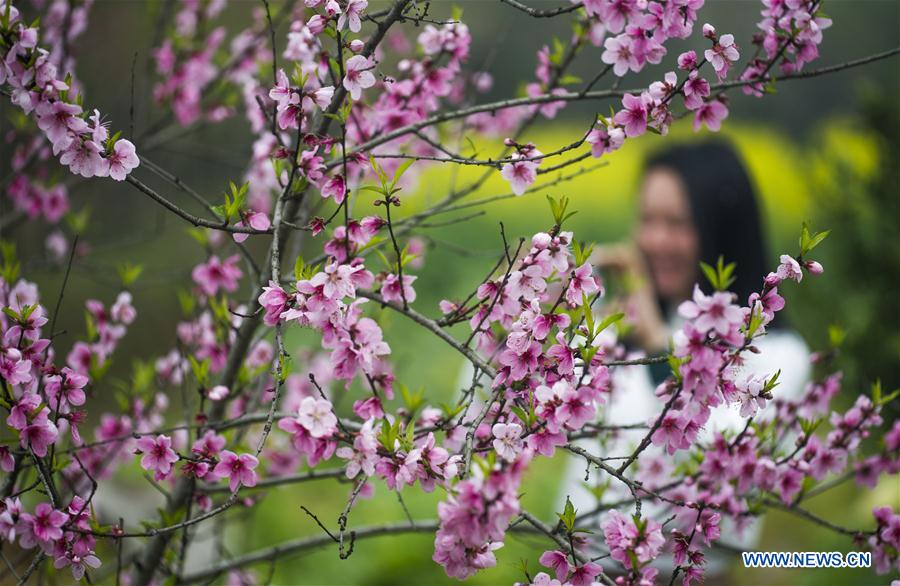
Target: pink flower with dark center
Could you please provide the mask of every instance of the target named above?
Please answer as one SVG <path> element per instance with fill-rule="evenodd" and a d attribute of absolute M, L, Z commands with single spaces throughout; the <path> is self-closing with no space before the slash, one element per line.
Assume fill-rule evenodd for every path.
<path fill-rule="evenodd" d="M 76 104 L 69 104 L 58 100 L 41 102 L 36 109 L 38 127 L 43 130 L 52 144 L 55 154 L 66 149 L 73 140 L 72 135 L 85 133 L 89 128 L 84 119 L 80 118 L 83 109 Z"/>
<path fill-rule="evenodd" d="M 585 295 L 589 297 L 595 293 L 601 290 L 601 288 L 597 278 L 593 276 L 593 268 L 587 261 L 573 271 L 572 271 L 565 294 L 565 298 L 569 305 L 574 307 L 581 306 Z"/>
<path fill-rule="evenodd" d="M 69 167 L 72 173 L 87 178 L 104 175 L 108 170 L 108 163 L 101 157 L 102 147 L 92 140 L 84 140 L 76 137 L 62 153 L 60 157 L 60 163 Z"/>
<path fill-rule="evenodd" d="M 693 124 L 693 128 L 695 132 L 699 130 L 703 124 L 712 132 L 716 132 L 720 130 L 722 120 L 728 117 L 728 107 L 720 100 L 716 99 L 704 103 L 696 110 Z"/>
<path fill-rule="evenodd" d="M 596 583 L 595 577 L 602 573 L 602 568 L 600 565 L 593 562 L 588 562 L 583 565 L 575 567 L 569 580 L 572 586 L 591 586 Z"/>
<path fill-rule="evenodd" d="M 570 567 L 568 559 L 568 554 L 557 550 L 543 552 L 539 560 L 542 566 L 553 569 L 556 575 L 557 580 L 562 581 L 566 580 L 569 574 Z"/>
<path fill-rule="evenodd" d="M 504 164 L 501 169 L 501 176 L 508 181 L 514 194 L 518 196 L 522 195 L 535 181 L 537 177 L 537 170 L 540 165 L 540 160 L 522 160 Z M 516 154 L 512 158 L 531 158 L 541 155 L 535 150 L 526 157 Z"/>
<path fill-rule="evenodd" d="M 689 75 L 682 88 L 685 99 L 684 98 L 685 107 L 691 110 L 696 110 L 704 104 L 703 99 L 710 95 L 710 84 L 706 79 L 700 76 L 698 70 L 693 70 Z"/>
<path fill-rule="evenodd" d="M 360 17 L 363 11 L 368 7 L 368 0 L 348 0 L 343 13 L 339 17 L 337 23 L 337 29 L 342 30 L 349 21 L 349 27 L 352 32 L 356 33 L 360 31 L 361 27 L 361 21 Z"/>
<path fill-rule="evenodd" d="M 586 138 L 585 141 L 592 145 L 592 157 L 599 158 L 604 154 L 618 150 L 624 142 L 625 136 L 623 129 L 616 127 L 607 128 L 601 127 L 592 129 Z"/>
<path fill-rule="evenodd" d="M 683 449 L 690 446 L 685 439 L 685 429 L 687 422 L 678 412 L 670 411 L 663 418 L 659 426 L 651 437 L 651 441 L 655 445 L 665 446 L 667 451 L 670 455 L 675 453 L 679 449 Z"/>
<path fill-rule="evenodd" d="M 691 50 L 680 54 L 677 59 L 677 62 L 679 69 L 685 70 L 689 71 L 697 67 L 697 57 L 695 51 Z"/>
<path fill-rule="evenodd" d="M 268 286 L 263 287 L 263 292 L 258 298 L 258 302 L 263 308 L 265 312 L 263 320 L 266 325 L 273 326 L 279 321 L 281 315 L 287 308 L 289 298 L 286 292 L 274 281 L 270 281 Z"/>
<path fill-rule="evenodd" d="M 704 53 L 705 58 L 710 62 L 717 74 L 720 80 L 726 76 L 730 66 L 740 58 L 739 52 L 734 42 L 734 36 L 730 34 L 725 34 L 720 36 L 711 49 L 707 49 Z"/>
<path fill-rule="evenodd" d="M 55 510 L 49 503 L 43 502 L 36 506 L 34 515 L 23 513 L 20 518 L 19 527 L 23 533 L 20 543 L 24 548 L 30 548 L 39 543 L 48 543 L 63 538 L 63 526 L 69 517 L 66 513 Z"/>
<path fill-rule="evenodd" d="M 271 226 L 271 222 L 267 214 L 258 212 L 251 211 L 246 214 L 242 220 L 234 225 L 237 227 L 244 227 L 248 226 L 259 231 L 267 231 Z M 244 242 L 251 235 L 247 233 L 235 233 L 231 234 L 235 242 Z"/>
<path fill-rule="evenodd" d="M 620 77 L 625 75 L 630 70 L 638 73 L 642 68 L 642 64 L 637 58 L 633 50 L 632 41 L 628 35 L 623 34 L 618 36 L 607 38 L 604 43 L 605 50 L 601 56 L 601 60 L 608 65 L 612 65 L 615 75 Z"/>
<path fill-rule="evenodd" d="M 236 291 L 238 286 L 238 280 L 244 275 L 238 265 L 239 255 L 232 255 L 223 262 L 216 256 L 211 256 L 207 263 L 198 265 L 193 269 L 192 277 L 203 293 L 210 296 L 215 295 L 220 288 L 230 292 Z"/>
<path fill-rule="evenodd" d="M 58 436 L 58 430 L 56 426 L 48 417 L 50 412 L 49 408 L 45 407 L 34 418 L 31 423 L 23 428 L 20 432 L 20 444 L 23 448 L 32 450 L 36 456 L 43 457 L 47 455 L 48 447 L 55 442 Z"/>
<path fill-rule="evenodd" d="M 79 555 L 71 551 L 54 559 L 54 568 L 60 569 L 70 565 L 72 576 L 75 581 L 81 581 L 85 574 L 87 568 L 97 569 L 102 565 L 100 559 L 91 551 L 83 555 Z"/>
<path fill-rule="evenodd" d="M 225 477 L 229 478 L 229 489 L 234 493 L 240 485 L 251 487 L 256 485 L 257 479 L 257 475 L 254 470 L 258 465 L 258 460 L 255 456 L 248 454 L 244 454 L 238 455 L 228 450 L 222 452 L 220 461 L 214 468 L 213 473 L 220 478 Z"/>
<path fill-rule="evenodd" d="M 743 311 L 736 305 L 732 303 L 733 294 L 720 291 L 707 296 L 695 285 L 693 300 L 684 302 L 678 307 L 679 314 L 693 322 L 694 327 L 701 333 L 714 331 L 721 336 L 727 336 L 735 328 L 739 327 L 743 322 Z"/>
<path fill-rule="evenodd" d="M 179 457 L 171 447 L 172 441 L 170 437 L 163 435 L 159 435 L 155 438 L 148 436 L 143 436 L 137 440 L 136 446 L 138 454 L 142 454 L 141 463 L 142 468 L 149 471 L 153 471 L 157 480 L 160 480 L 168 476 L 171 471 L 173 463 L 177 462 Z"/>
<path fill-rule="evenodd" d="M 418 276 L 410 275 L 403 275 L 403 290 L 401 294 L 400 281 L 397 275 L 391 273 L 386 276 L 382 285 L 381 294 L 386 301 L 402 302 L 405 297 L 406 303 L 412 303 L 416 298 L 416 293 L 412 285 Z"/>
<path fill-rule="evenodd" d="M 353 100 L 360 100 L 362 90 L 374 86 L 376 81 L 374 76 L 369 70 L 374 67 L 366 56 L 356 55 L 347 60 L 345 70 L 345 76 L 342 83 L 344 88 L 349 92 Z"/>
<path fill-rule="evenodd" d="M 346 186 L 345 181 L 342 175 L 337 174 L 325 181 L 320 190 L 321 196 L 324 198 L 331 198 L 338 204 L 342 203 L 346 195 Z"/>
<path fill-rule="evenodd" d="M 613 121 L 617 124 L 623 126 L 626 137 L 640 136 L 646 132 L 649 106 L 653 100 L 646 93 L 639 96 L 635 96 L 631 94 L 625 94 L 622 101 L 624 109 L 617 112 L 614 116 Z"/>

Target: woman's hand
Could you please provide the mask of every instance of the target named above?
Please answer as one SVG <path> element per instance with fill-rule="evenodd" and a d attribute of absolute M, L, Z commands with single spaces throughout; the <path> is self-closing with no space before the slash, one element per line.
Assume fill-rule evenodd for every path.
<path fill-rule="evenodd" d="M 657 354 L 665 351 L 668 344 L 669 332 L 660 310 L 650 277 L 643 259 L 637 248 L 632 243 L 618 243 L 595 247 L 590 257 L 591 264 L 600 269 L 620 274 L 624 279 L 626 292 L 623 302 L 628 321 L 633 328 L 630 335 L 638 345 L 649 354 Z"/>

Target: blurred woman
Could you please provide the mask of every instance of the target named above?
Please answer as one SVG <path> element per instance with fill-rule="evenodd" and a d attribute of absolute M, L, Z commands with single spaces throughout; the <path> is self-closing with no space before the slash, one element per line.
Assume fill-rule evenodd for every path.
<path fill-rule="evenodd" d="M 735 152 L 723 142 L 711 142 L 679 146 L 655 155 L 646 164 L 640 185 L 637 220 L 630 243 L 598 247 L 591 258 L 613 291 L 600 310 L 604 316 L 610 312 L 610 305 L 622 305 L 632 326 L 622 341 L 636 355 L 657 355 L 665 353 L 673 333 L 683 323 L 677 312 L 678 305 L 691 297 L 695 283 L 705 290 L 709 288 L 699 266 L 701 261 L 714 266 L 719 257 L 736 264 L 736 281 L 730 286 L 740 304 L 746 304 L 750 294 L 761 287 L 768 268 L 778 264 L 766 254 L 756 196 L 746 170 Z M 744 368 L 748 374 L 770 376 L 781 369 L 780 384 L 774 389 L 775 396 L 786 399 L 799 396 L 809 376 L 808 350 L 801 338 L 777 319 L 757 344 L 759 354 L 748 353 Z M 655 387 L 669 375 L 669 365 L 665 364 L 619 368 L 613 375 L 613 393 L 600 415 L 607 425 L 645 424 L 657 417 L 663 403 L 654 395 Z M 564 502 L 567 495 L 581 514 L 597 509 L 597 488 L 610 480 L 595 472 L 585 484 L 585 462 L 571 457 L 559 499 Z M 625 432 L 601 445 L 595 440 L 582 440 L 579 445 L 605 456 L 628 456 L 646 432 L 646 428 Z M 725 404 L 714 409 L 700 436 L 700 441 L 710 441 L 716 431 L 740 431 L 745 423 L 736 406 Z M 652 445 L 637 461 L 642 472 L 664 479 L 676 463 Z M 752 524 L 736 534 L 724 526 L 722 541 L 744 548 L 755 542 L 760 527 Z M 709 569 L 712 576 L 724 568 L 725 559 L 709 559 Z M 614 479 L 609 489 L 621 497 L 620 488 Z M 616 293 L 616 283 L 625 284 L 623 293 Z M 654 510 L 644 507 L 644 513 L 653 516 Z M 604 501 L 615 500 L 607 491 Z"/>

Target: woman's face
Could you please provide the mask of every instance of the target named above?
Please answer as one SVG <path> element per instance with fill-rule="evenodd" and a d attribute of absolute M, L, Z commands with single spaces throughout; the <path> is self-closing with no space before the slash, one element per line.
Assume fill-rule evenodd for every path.
<path fill-rule="evenodd" d="M 639 219 L 637 227 L 636 242 L 644 257 L 658 297 L 668 302 L 677 302 L 689 297 L 698 272 L 700 249 L 699 237 L 693 219 L 687 193 L 679 175 L 668 168 L 654 168 L 645 176 L 640 195 Z"/>

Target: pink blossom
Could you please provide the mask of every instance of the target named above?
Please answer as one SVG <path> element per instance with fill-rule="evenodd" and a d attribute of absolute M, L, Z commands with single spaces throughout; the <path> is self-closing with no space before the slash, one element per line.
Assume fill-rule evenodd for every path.
<path fill-rule="evenodd" d="M 601 290 L 601 288 L 597 278 L 593 276 L 593 267 L 587 262 L 586 262 L 572 272 L 565 293 L 565 297 L 570 306 L 581 306 L 585 295 L 589 297 L 593 294 Z"/>
<path fill-rule="evenodd" d="M 85 394 L 83 389 L 89 381 L 88 377 L 82 374 L 78 373 L 67 367 L 63 367 L 61 375 L 52 375 L 46 378 L 45 391 L 49 397 L 55 399 L 51 404 L 54 408 L 64 405 L 80 406 L 84 404 L 85 400 Z"/>
<path fill-rule="evenodd" d="M 561 581 L 565 581 L 569 574 L 570 567 L 568 559 L 568 554 L 561 551 L 556 550 L 554 551 L 545 551 L 538 560 L 542 566 L 553 569 L 556 575 L 557 580 Z"/>
<path fill-rule="evenodd" d="M 139 166 L 140 162 L 133 143 L 126 139 L 118 139 L 115 144 L 112 151 L 107 157 L 109 167 L 108 172 L 109 176 L 117 181 L 123 181 L 128 174 L 135 168 Z"/>
<path fill-rule="evenodd" d="M 368 7 L 368 0 L 348 0 L 344 11 L 339 17 L 337 23 L 337 29 L 342 30 L 345 24 L 349 21 L 349 27 L 352 32 L 356 33 L 360 31 L 361 25 L 360 15 Z"/>
<path fill-rule="evenodd" d="M 221 454 L 220 460 L 213 470 L 213 472 L 216 476 L 221 478 L 225 477 L 229 478 L 229 489 L 234 493 L 241 485 L 250 487 L 255 486 L 257 482 L 257 475 L 254 470 L 258 465 L 258 460 L 255 456 L 248 454 L 244 454 L 238 455 L 228 450 L 224 450 Z"/>
<path fill-rule="evenodd" d="M 562 586 L 562 582 L 558 579 L 552 578 L 545 572 L 541 572 L 536 574 L 532 583 L 535 586 Z"/>
<path fill-rule="evenodd" d="M 346 187 L 343 175 L 337 174 L 325 181 L 320 190 L 322 198 L 331 198 L 338 204 L 342 203 L 346 194 Z"/>
<path fill-rule="evenodd" d="M 595 579 L 598 575 L 602 573 L 602 566 L 593 562 L 589 562 L 575 567 L 570 578 L 570 583 L 574 586 L 592 586 L 598 582 Z"/>
<path fill-rule="evenodd" d="M 141 466 L 146 470 L 154 472 L 157 480 L 160 480 L 168 476 L 171 471 L 173 463 L 177 462 L 179 457 L 171 447 L 172 441 L 170 437 L 165 435 L 159 435 L 154 438 L 149 436 L 143 436 L 137 440 L 136 446 L 138 454 L 143 454 L 141 460 Z"/>
<path fill-rule="evenodd" d="M 775 274 L 782 280 L 792 279 L 798 282 L 801 282 L 803 275 L 800 265 L 791 255 L 780 255 L 780 264 Z"/>
<path fill-rule="evenodd" d="M 305 397 L 300 404 L 297 419 L 298 423 L 308 430 L 311 436 L 315 438 L 321 438 L 331 436 L 336 431 L 337 418 L 333 411 L 332 404 L 326 399 L 317 399 L 313 397 Z"/>
<path fill-rule="evenodd" d="M 59 569 L 69 566 L 74 580 L 79 582 L 84 576 L 87 568 L 97 569 L 102 565 L 100 559 L 95 555 L 93 551 L 89 551 L 85 554 L 77 554 L 73 551 L 67 551 L 65 554 L 54 559 L 54 568 Z"/>
<path fill-rule="evenodd" d="M 684 96 L 685 107 L 691 110 L 696 110 L 702 106 L 704 102 L 702 99 L 710 95 L 710 85 L 708 81 L 699 75 L 699 71 L 695 70 L 690 72 L 686 80 L 682 89 Z"/>
<path fill-rule="evenodd" d="M 517 160 L 510 163 L 504 164 L 501 169 L 501 176 L 508 181 L 514 194 L 518 196 L 522 195 L 535 181 L 537 177 L 537 170 L 540 165 L 540 160 Z M 539 156 L 539 151 L 528 157 Z M 520 158 L 519 154 L 515 154 L 512 158 Z"/>
<path fill-rule="evenodd" d="M 710 131 L 717 132 L 721 127 L 721 123 L 728 115 L 728 107 L 720 100 L 716 99 L 704 103 L 696 110 L 693 125 L 694 132 L 698 131 L 704 124 Z"/>
<path fill-rule="evenodd" d="M 132 323 L 136 317 L 137 313 L 132 303 L 132 294 L 127 291 L 121 291 L 118 295 L 114 304 L 110 309 L 110 317 L 115 321 L 128 325 Z"/>
<path fill-rule="evenodd" d="M 680 69 L 689 71 L 697 67 L 697 57 L 695 51 L 691 50 L 680 54 L 677 59 L 677 64 Z"/>
<path fill-rule="evenodd" d="M 23 358 L 21 352 L 15 348 L 8 348 L 4 350 L 0 350 L 0 375 L 4 379 L 11 385 L 16 385 L 30 382 L 32 379 L 32 362 Z M 8 333 L 12 328 L 6 332 Z"/>
<path fill-rule="evenodd" d="M 227 386 L 221 385 L 217 385 L 208 390 L 207 397 L 211 400 L 216 401 L 220 401 L 225 399 L 229 394 L 229 390 Z"/>
<path fill-rule="evenodd" d="M 390 273 L 385 278 L 381 290 L 381 294 L 386 301 L 390 301 L 401 302 L 405 297 L 406 303 L 412 303 L 416 298 L 416 293 L 411 284 L 418 278 L 412 275 L 403 275 L 403 289 L 402 294 L 400 288 L 400 281 L 397 275 Z"/>
<path fill-rule="evenodd" d="M 607 38 L 604 43 L 605 50 L 601 56 L 601 60 L 605 63 L 613 66 L 614 75 L 621 77 L 625 75 L 629 70 L 638 72 L 642 69 L 643 65 L 637 58 L 633 50 L 632 41 L 628 35 L 623 34 L 618 36 Z"/>
<path fill-rule="evenodd" d="M 58 436 L 58 430 L 55 424 L 49 420 L 48 416 L 50 412 L 49 408 L 45 407 L 32 419 L 30 424 L 24 427 L 20 432 L 20 444 L 23 448 L 32 450 L 39 457 L 43 457 L 47 455 L 48 448 L 51 444 L 55 443 Z"/>
<path fill-rule="evenodd" d="M 740 308 L 732 303 L 733 294 L 725 292 L 716 292 L 711 295 L 707 296 L 695 285 L 693 296 L 693 300 L 684 302 L 678 307 L 679 314 L 689 320 L 693 320 L 693 324 L 701 334 L 714 331 L 721 336 L 726 336 L 734 329 L 739 327 L 743 322 L 743 313 Z"/>
<path fill-rule="evenodd" d="M 68 147 L 63 151 L 60 157 L 60 163 L 69 167 L 72 173 L 87 178 L 98 176 L 103 176 L 107 170 L 106 165 L 106 161 L 101 157 L 102 147 L 92 140 L 85 140 L 78 138 L 69 143 Z"/>
<path fill-rule="evenodd" d="M 522 428 L 519 424 L 513 423 L 498 423 L 493 425 L 492 432 L 494 439 L 492 444 L 497 454 L 505 460 L 510 461 L 514 460 L 522 449 L 523 445 L 523 441 L 521 438 Z"/>
<path fill-rule="evenodd" d="M 345 70 L 345 76 L 343 79 L 343 86 L 350 94 L 353 100 L 360 100 L 362 90 L 374 86 L 376 81 L 373 74 L 369 70 L 374 67 L 368 58 L 361 55 L 355 55 L 347 60 Z"/>
<path fill-rule="evenodd" d="M 375 472 L 375 465 L 378 460 L 377 449 L 379 444 L 372 427 L 372 420 L 368 420 L 354 439 L 353 448 L 347 447 L 340 448 L 335 452 L 338 457 L 348 460 L 346 470 L 346 478 L 355 478 L 361 471 L 366 476 L 372 476 Z"/>
<path fill-rule="evenodd" d="M 745 380 L 735 385 L 740 394 L 739 396 L 741 405 L 740 413 L 741 417 L 749 417 L 755 415 L 758 409 L 763 409 L 766 405 L 766 398 L 760 394 L 765 386 L 765 381 L 759 377 L 752 376 L 748 376 Z"/>
<path fill-rule="evenodd" d="M 687 423 L 684 417 L 680 413 L 673 411 L 669 411 L 662 419 L 660 424 L 651 437 L 651 440 L 654 445 L 665 446 L 667 451 L 670 455 L 675 453 L 678 449 L 688 449 L 690 445 L 685 436 L 685 428 Z"/>
<path fill-rule="evenodd" d="M 621 128 L 615 127 L 608 128 L 601 126 L 602 127 L 592 129 L 586 138 L 585 141 L 592 145 L 592 157 L 599 158 L 604 154 L 619 150 L 625 139 L 625 133 Z"/>
<path fill-rule="evenodd" d="M 622 101 L 624 109 L 617 112 L 614 116 L 613 120 L 616 124 L 623 125 L 626 137 L 632 137 L 639 136 L 645 133 L 647 125 L 648 115 L 648 107 L 653 100 L 646 94 L 641 94 L 641 96 L 635 96 L 631 94 L 625 94 Z"/>
<path fill-rule="evenodd" d="M 247 213 L 241 221 L 236 224 L 237 227 L 244 227 L 248 226 L 258 231 L 267 231 L 271 226 L 271 222 L 267 214 L 252 211 Z M 236 232 L 231 235 L 236 242 L 244 242 L 249 237 L 249 233 L 240 233 Z"/>
<path fill-rule="evenodd" d="M 803 473 L 792 467 L 788 467 L 782 471 L 778 477 L 776 486 L 782 501 L 786 504 L 791 504 L 793 497 L 802 490 Z"/>
<path fill-rule="evenodd" d="M 606 543 L 610 550 L 612 559 L 618 561 L 626 567 L 632 568 L 631 555 L 635 559 L 638 565 L 644 565 L 657 557 L 665 541 L 660 523 L 646 518 L 640 530 L 632 519 L 615 510 L 609 513 L 601 525 Z"/>
<path fill-rule="evenodd" d="M 286 292 L 276 283 L 270 280 L 268 286 L 263 287 L 263 293 L 258 297 L 258 301 L 265 312 L 263 320 L 266 325 L 273 326 L 278 322 L 281 315 L 287 308 L 289 298 Z"/>
<path fill-rule="evenodd" d="M 725 34 L 720 36 L 711 49 L 707 49 L 704 53 L 705 58 L 710 62 L 716 72 L 719 79 L 723 79 L 727 74 L 728 70 L 733 63 L 737 61 L 740 57 L 737 47 L 734 42 L 734 36 L 730 34 Z"/>
<path fill-rule="evenodd" d="M 30 548 L 39 543 L 48 544 L 63 537 L 62 529 L 69 517 L 66 513 L 54 509 L 50 503 L 42 502 L 36 506 L 34 514 L 23 513 L 20 517 L 19 527 L 22 532 L 22 537 L 20 543 L 24 548 Z"/>
<path fill-rule="evenodd" d="M 207 263 L 197 265 L 193 270 L 192 275 L 193 279 L 203 293 L 210 296 L 215 295 L 220 288 L 230 292 L 236 291 L 238 286 L 238 280 L 244 275 L 238 265 L 239 255 L 232 255 L 223 262 L 216 256 L 211 256 Z"/>
<path fill-rule="evenodd" d="M 77 135 L 88 131 L 88 125 L 80 116 L 82 112 L 82 108 L 76 104 L 70 104 L 60 101 L 45 101 L 38 104 L 36 110 L 38 127 L 43 131 L 52 144 L 55 152 L 57 153 L 67 148 L 73 141 L 72 135 Z"/>
<path fill-rule="evenodd" d="M 648 89 L 648 93 L 654 100 L 661 101 L 665 99 L 677 89 L 677 77 L 676 73 L 670 71 L 665 74 L 664 81 L 658 81 L 651 83 Z"/>
<path fill-rule="evenodd" d="M 805 261 L 804 266 L 811 274 L 815 275 L 819 275 L 824 272 L 824 268 L 819 262 L 815 261 Z"/>

